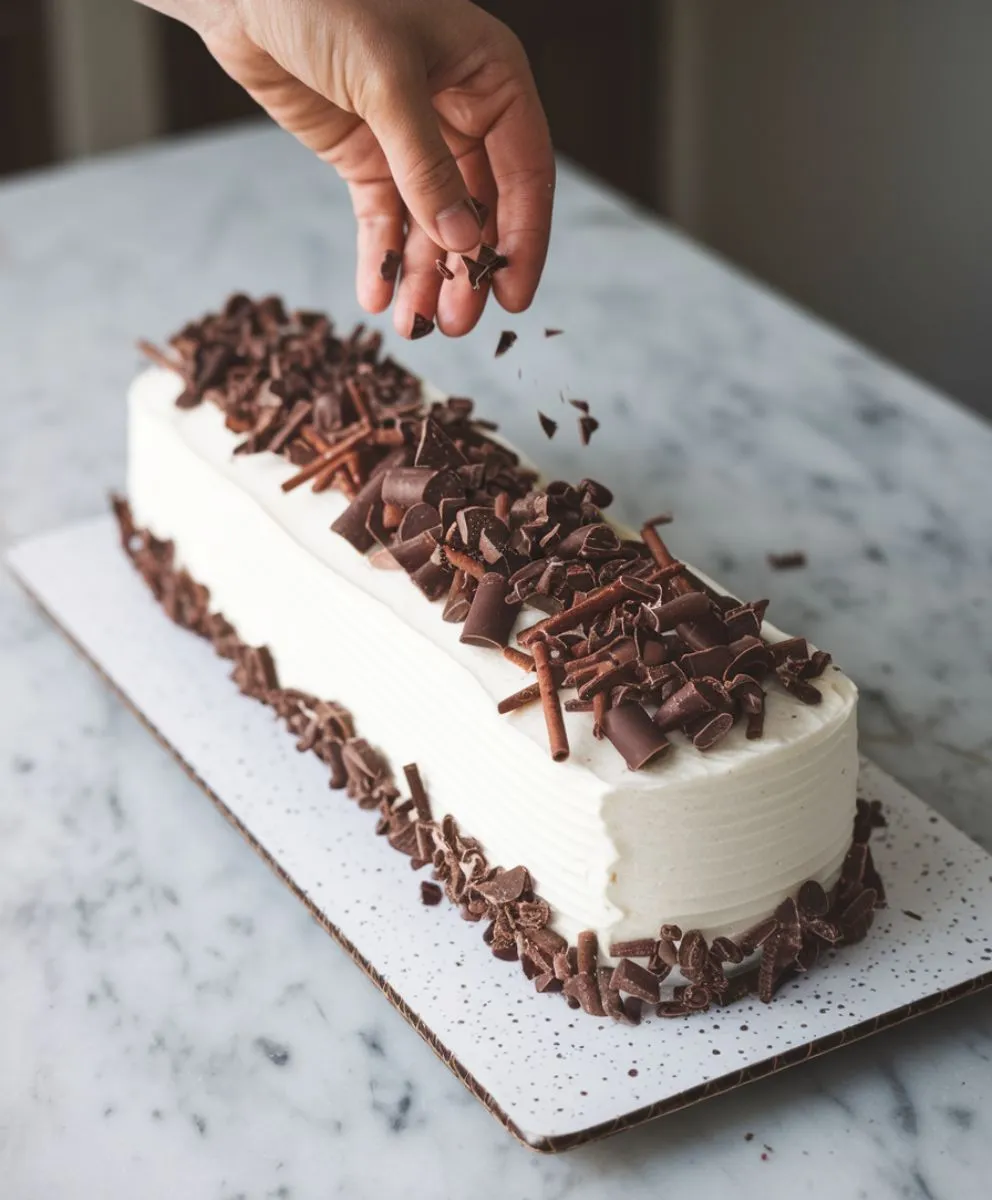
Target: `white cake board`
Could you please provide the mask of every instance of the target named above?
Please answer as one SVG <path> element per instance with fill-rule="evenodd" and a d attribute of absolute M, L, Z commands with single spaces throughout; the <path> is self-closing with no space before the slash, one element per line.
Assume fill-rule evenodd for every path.
<path fill-rule="evenodd" d="M 889 897 L 865 943 L 833 953 L 807 977 L 787 985 L 770 1006 L 748 1001 L 686 1020 L 650 1020 L 633 1029 L 571 1011 L 559 996 L 537 995 L 517 967 L 494 959 L 480 939 L 481 926 L 463 922 L 451 907 L 423 908 L 408 860 L 372 834 L 375 818 L 327 787 L 326 768 L 313 756 L 296 752 L 293 740 L 268 708 L 240 695 L 210 645 L 170 623 L 119 548 L 116 526 L 109 516 L 24 542 L 10 553 L 10 566 L 37 601 L 325 927 L 343 946 L 464 1083 L 516 1137 L 537 1150 L 556 1151 L 632 1126 L 810 1058 L 992 984 L 992 858 L 875 766 L 862 763 L 861 795 L 882 800 L 890 822 L 871 842 Z"/>

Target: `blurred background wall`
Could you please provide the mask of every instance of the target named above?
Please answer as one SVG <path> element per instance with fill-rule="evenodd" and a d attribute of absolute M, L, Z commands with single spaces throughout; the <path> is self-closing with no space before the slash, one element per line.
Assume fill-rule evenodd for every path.
<path fill-rule="evenodd" d="M 620 0 L 487 0 L 485 5 L 518 31 L 529 52 L 559 148 L 611 184 L 660 212 L 721 254 L 971 406 L 992 416 L 992 357 L 987 348 L 992 320 L 992 4 L 985 0 Z M 193 34 L 128 0 L 0 0 L 0 174 L 248 117 L 253 105 L 218 69 Z"/>

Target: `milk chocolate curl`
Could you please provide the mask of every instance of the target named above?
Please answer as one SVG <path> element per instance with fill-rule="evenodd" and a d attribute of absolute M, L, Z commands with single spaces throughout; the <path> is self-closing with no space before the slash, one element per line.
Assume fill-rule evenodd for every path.
<path fill-rule="evenodd" d="M 640 770 L 650 762 L 670 750 L 671 744 L 662 731 L 639 703 L 629 702 L 606 710 L 601 722 L 602 731 L 621 755 L 631 770 Z"/>
<path fill-rule="evenodd" d="M 715 706 L 696 682 L 690 681 L 672 695 L 660 706 L 655 715 L 654 721 L 658 728 L 665 732 L 677 728 L 694 719 L 714 711 Z"/>
<path fill-rule="evenodd" d="M 655 521 L 647 522 L 642 528 L 641 533 L 643 541 L 648 547 L 656 563 L 660 566 L 670 566 L 676 561 L 655 528 Z"/>
<path fill-rule="evenodd" d="M 539 685 L 535 683 L 505 698 L 498 703 L 497 709 L 500 714 L 504 715 L 542 699 Z"/>
<path fill-rule="evenodd" d="M 427 485 L 438 472 L 432 467 L 397 467 L 387 472 L 383 480 L 382 497 L 385 503 L 395 505 L 403 509 L 409 508 L 422 501 Z"/>
<path fill-rule="evenodd" d="M 534 670 L 534 662 L 532 657 L 514 648 L 508 646 L 503 648 L 502 654 L 504 658 L 513 663 L 524 671 L 531 672 Z"/>
<path fill-rule="evenodd" d="M 539 690 L 543 706 L 552 759 L 557 762 L 564 761 L 569 756 L 569 746 L 558 692 L 555 682 L 547 644 L 543 639 L 534 642 L 532 651 L 534 658 Z"/>
<path fill-rule="evenodd" d="M 598 939 L 596 933 L 592 930 L 586 930 L 579 933 L 577 941 L 577 962 L 578 972 L 582 974 L 590 974 L 595 971 L 598 960 Z"/>
<path fill-rule="evenodd" d="M 653 631 L 660 633 L 672 630 L 681 623 L 698 619 L 710 613 L 711 604 L 708 598 L 702 592 L 689 592 L 665 603 L 645 608 L 645 614 Z"/>
<path fill-rule="evenodd" d="M 472 595 L 472 589 L 469 583 L 469 577 L 461 569 L 456 569 L 452 579 L 442 616 L 445 621 L 451 623 L 460 623 L 465 620 L 470 610 Z"/>
<path fill-rule="evenodd" d="M 380 475 L 372 478 L 365 484 L 341 515 L 332 524 L 330 529 L 344 538 L 357 550 L 363 554 L 375 544 L 375 540 L 367 527 L 368 518 L 374 506 L 380 502 L 384 477 Z"/>
<path fill-rule="evenodd" d="M 416 764 L 406 764 L 403 769 L 415 808 L 419 818 L 425 821 L 431 821 L 431 812 L 428 798 L 418 768 Z"/>
<path fill-rule="evenodd" d="M 519 607 L 505 602 L 508 589 L 507 581 L 496 572 L 487 572 L 478 583 L 460 639 L 462 643 L 493 648 L 501 648 L 506 646 Z"/>

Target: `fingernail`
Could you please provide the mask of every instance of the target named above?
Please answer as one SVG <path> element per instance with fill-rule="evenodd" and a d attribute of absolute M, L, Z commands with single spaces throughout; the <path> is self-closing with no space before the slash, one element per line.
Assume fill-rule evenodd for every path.
<path fill-rule="evenodd" d="M 437 214 L 436 223 L 441 243 L 448 249 L 454 251 L 467 251 L 478 245 L 480 237 L 480 227 L 475 213 L 467 201 L 460 201 Z"/>

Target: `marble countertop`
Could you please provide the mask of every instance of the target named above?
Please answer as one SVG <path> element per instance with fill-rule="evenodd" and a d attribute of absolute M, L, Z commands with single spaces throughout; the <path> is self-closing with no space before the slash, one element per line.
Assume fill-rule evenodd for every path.
<path fill-rule="evenodd" d="M 0 1194 L 13 1200 L 205 1198 L 209 1200 L 452 1196 L 556 1198 L 674 1194 L 929 1200 L 977 1195 L 992 1168 L 992 996 L 980 996 L 790 1072 L 562 1158 L 540 1158 L 511 1141 L 222 820 L 166 754 L 2 573 L 0 596 Z M 511 437 L 559 474 L 618 482 L 621 516 L 674 509 L 673 546 L 739 592 L 771 596 L 776 620 L 828 647 L 861 685 L 864 751 L 992 850 L 991 428 L 764 290 L 573 170 L 563 169 L 550 268 L 533 312 L 512 319 L 494 309 L 469 339 L 392 345 L 410 365 L 453 393 L 474 395 Z M 0 544 L 100 511 L 107 491 L 123 481 L 123 391 L 136 365 L 135 337 L 159 338 L 235 289 L 283 292 L 294 304 L 330 308 L 342 323 L 356 319 L 347 197 L 332 173 L 280 133 L 256 126 L 9 182 L 0 188 Z M 559 390 L 588 399 L 603 426 L 583 450 Z M 810 555 L 806 570 L 771 573 L 764 555 L 800 547 Z M 501 328 L 521 334 L 515 349 L 497 361 L 492 353 Z M 544 442 L 536 407 L 563 421 L 555 441 Z M 544 325 L 563 327 L 565 336 L 545 341 Z"/>

